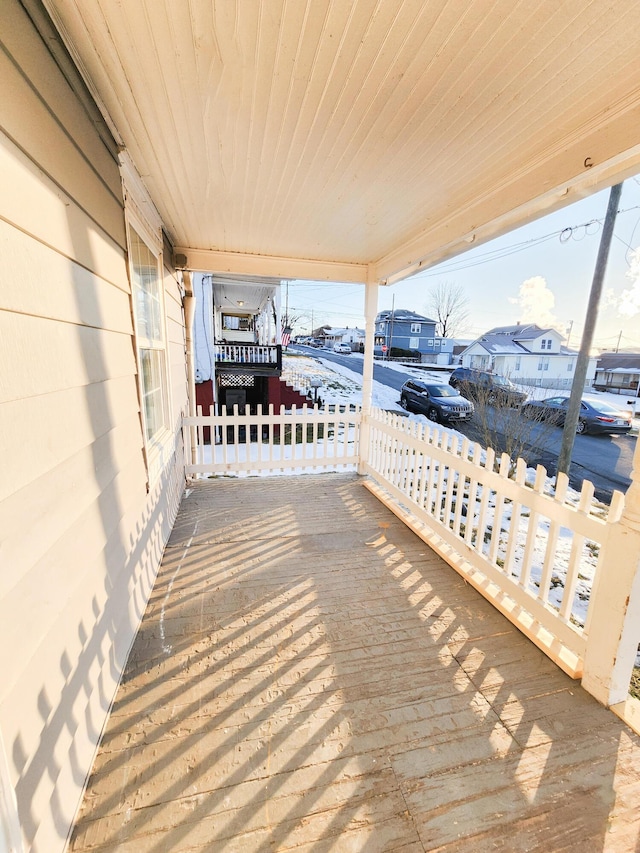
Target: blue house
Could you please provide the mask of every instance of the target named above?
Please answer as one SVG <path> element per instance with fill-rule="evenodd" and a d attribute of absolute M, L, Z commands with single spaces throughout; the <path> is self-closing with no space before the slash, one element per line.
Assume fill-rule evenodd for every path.
<path fill-rule="evenodd" d="M 383 311 L 378 313 L 375 323 L 374 355 L 381 357 L 390 357 L 408 355 L 419 358 L 423 362 L 431 362 L 450 363 L 454 344 L 453 340 L 436 336 L 436 321 L 406 309 L 397 309 L 392 311 Z"/>

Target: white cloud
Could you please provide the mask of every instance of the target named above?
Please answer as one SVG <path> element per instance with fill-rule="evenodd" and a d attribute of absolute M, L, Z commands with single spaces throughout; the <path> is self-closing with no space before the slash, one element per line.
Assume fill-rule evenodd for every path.
<path fill-rule="evenodd" d="M 631 288 L 623 290 L 617 305 L 618 313 L 623 316 L 629 317 L 633 317 L 640 313 L 640 249 L 637 249 L 631 253 L 630 266 L 626 275 L 632 282 Z"/>
<path fill-rule="evenodd" d="M 555 297 L 552 291 L 548 288 L 546 280 L 541 276 L 535 276 L 526 280 L 520 285 L 518 298 L 510 298 L 510 302 L 519 306 L 520 310 L 519 322 L 523 324 L 534 323 L 544 328 L 553 327 L 564 333 L 566 324 L 561 322 L 552 311 L 555 306 Z"/>

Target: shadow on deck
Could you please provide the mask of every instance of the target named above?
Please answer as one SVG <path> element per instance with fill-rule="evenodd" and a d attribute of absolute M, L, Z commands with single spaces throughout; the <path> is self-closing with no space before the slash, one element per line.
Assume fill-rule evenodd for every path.
<path fill-rule="evenodd" d="M 129 853 L 286 851 L 398 851 L 404 853 L 431 851 L 640 851 L 640 739 L 557 668 L 364 488 L 356 475 L 326 475 L 201 481 L 185 497 L 99 751 L 70 849 Z"/>

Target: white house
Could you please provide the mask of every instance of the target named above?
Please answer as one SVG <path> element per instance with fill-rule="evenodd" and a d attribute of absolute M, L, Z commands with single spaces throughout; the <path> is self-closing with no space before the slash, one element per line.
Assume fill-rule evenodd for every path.
<path fill-rule="evenodd" d="M 553 328 L 541 328 L 535 324 L 518 325 L 495 327 L 469 345 L 461 354 L 461 364 L 465 367 L 486 370 L 508 377 L 516 383 L 552 388 L 569 388 L 572 384 L 578 352 L 562 346 L 563 336 Z M 590 358 L 584 387 L 591 388 L 597 363 L 595 358 Z"/>
<path fill-rule="evenodd" d="M 325 328 L 325 341 L 327 345 L 332 345 L 338 343 L 349 343 L 355 351 L 358 349 L 360 344 L 364 345 L 365 335 L 364 331 L 356 327 L 352 328 L 347 327 L 343 328 Z"/>

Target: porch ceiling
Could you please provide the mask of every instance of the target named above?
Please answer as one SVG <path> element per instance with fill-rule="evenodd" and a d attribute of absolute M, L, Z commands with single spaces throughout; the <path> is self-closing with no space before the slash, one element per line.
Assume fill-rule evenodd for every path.
<path fill-rule="evenodd" d="M 137 165 L 176 246 L 192 269 L 363 282 L 368 274 L 387 283 L 640 170 L 640 57 L 633 34 L 640 31 L 640 3 L 622 0 L 614 5 L 592 0 L 550 4 L 547 0 L 481 0 L 463 5 L 457 0 L 222 0 L 190 0 L 44 0 L 117 135 Z"/>

